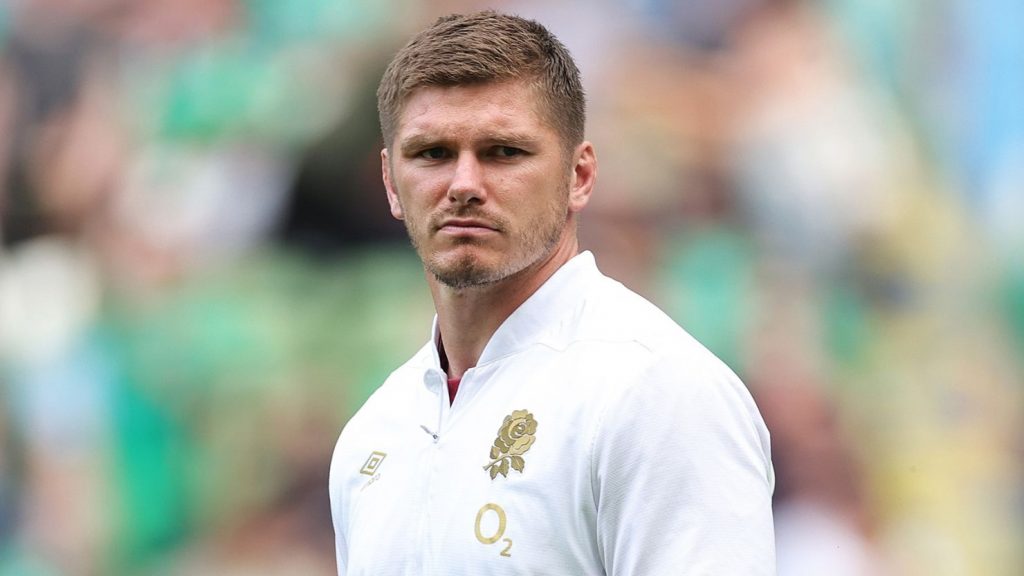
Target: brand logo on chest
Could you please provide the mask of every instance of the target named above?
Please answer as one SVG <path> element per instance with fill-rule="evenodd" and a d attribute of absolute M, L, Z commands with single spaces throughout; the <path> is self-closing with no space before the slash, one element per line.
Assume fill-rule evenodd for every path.
<path fill-rule="evenodd" d="M 386 456 L 386 453 L 376 451 L 372 452 L 360 471 L 361 474 L 373 476 Z"/>
<path fill-rule="evenodd" d="M 531 413 L 524 409 L 514 411 L 505 417 L 499 429 L 497 437 L 492 446 L 489 454 L 492 461 L 482 468 L 489 473 L 492 480 L 499 474 L 507 478 L 510 468 L 522 473 L 526 464 L 523 456 L 533 445 L 538 424 Z"/>

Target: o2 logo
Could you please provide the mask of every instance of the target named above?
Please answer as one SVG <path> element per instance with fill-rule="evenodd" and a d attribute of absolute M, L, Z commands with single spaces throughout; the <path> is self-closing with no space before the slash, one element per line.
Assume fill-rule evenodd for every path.
<path fill-rule="evenodd" d="M 500 556 L 511 557 L 512 539 L 504 538 L 507 522 L 506 512 L 498 505 L 493 503 L 487 503 L 477 512 L 474 529 L 477 540 L 484 545 L 491 545 L 500 541 L 506 544 L 500 552 Z"/>

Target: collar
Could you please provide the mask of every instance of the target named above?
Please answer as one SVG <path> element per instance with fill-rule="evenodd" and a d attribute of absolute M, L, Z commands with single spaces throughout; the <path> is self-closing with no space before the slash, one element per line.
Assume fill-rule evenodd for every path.
<path fill-rule="evenodd" d="M 584 250 L 565 263 L 500 325 L 485 347 L 476 365 L 481 366 L 517 352 L 530 345 L 549 340 L 577 315 L 577 309 L 586 290 L 603 276 L 597 267 L 593 254 Z M 439 334 L 438 320 L 435 313 L 432 324 L 430 348 L 433 366 L 440 370 L 440 359 L 438 350 Z"/>

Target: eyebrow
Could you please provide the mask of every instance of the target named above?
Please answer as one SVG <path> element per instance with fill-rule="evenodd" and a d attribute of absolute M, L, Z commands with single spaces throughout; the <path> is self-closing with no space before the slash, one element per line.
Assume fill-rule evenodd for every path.
<path fill-rule="evenodd" d="M 521 147 L 528 146 L 537 142 L 539 138 L 530 134 L 518 132 L 493 132 L 485 135 L 480 141 L 491 144 L 498 144 L 516 147 Z"/>
<path fill-rule="evenodd" d="M 435 145 L 436 145 L 439 141 L 424 134 L 414 134 L 404 139 L 399 143 L 400 152 L 404 154 L 411 154 Z"/>

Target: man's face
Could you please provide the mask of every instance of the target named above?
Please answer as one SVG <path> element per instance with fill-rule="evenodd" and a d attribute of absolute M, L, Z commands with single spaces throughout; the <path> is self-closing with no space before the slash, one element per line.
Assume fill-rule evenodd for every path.
<path fill-rule="evenodd" d="M 425 268 L 441 283 L 457 289 L 496 283 L 545 260 L 562 243 L 575 241 L 573 214 L 584 206 L 590 188 L 588 183 L 584 194 L 575 193 L 581 149 L 592 160 L 592 150 L 587 143 L 570 155 L 557 132 L 543 118 L 535 89 L 521 80 L 452 87 L 422 87 L 413 92 L 405 103 L 390 150 L 382 150 L 382 166 L 392 214 L 403 221 Z"/>

